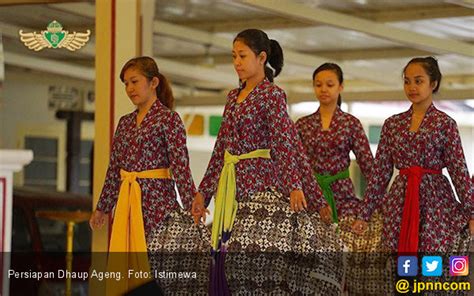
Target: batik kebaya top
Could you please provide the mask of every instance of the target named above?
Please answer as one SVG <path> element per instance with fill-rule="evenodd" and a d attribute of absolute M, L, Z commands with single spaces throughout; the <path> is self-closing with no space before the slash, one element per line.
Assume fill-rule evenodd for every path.
<path fill-rule="evenodd" d="M 215 194 L 223 164 L 225 150 L 234 155 L 239 155 L 259 149 L 271 149 L 271 159 L 257 158 L 242 160 L 236 164 L 236 200 L 241 201 L 255 193 L 265 191 L 273 187 L 288 197 L 291 190 L 302 189 L 308 202 L 310 209 L 318 210 L 325 204 L 320 190 L 312 175 L 294 124 L 289 117 L 287 110 L 286 96 L 283 90 L 265 78 L 249 94 L 241 103 L 236 102 L 241 89 L 233 89 L 228 95 L 222 122 L 211 159 L 204 177 L 198 190 L 204 195 L 207 205 Z"/>
<path fill-rule="evenodd" d="M 322 126 L 321 115 L 319 109 L 314 113 L 299 119 L 296 123 L 297 129 L 314 173 L 326 175 L 334 175 L 344 170 L 349 168 L 350 164 L 349 152 L 353 150 L 359 166 L 365 177 L 369 178 L 373 165 L 374 161 L 366 135 L 360 121 L 355 117 L 350 114 L 343 112 L 338 106 L 333 115 L 328 129 L 324 130 Z M 353 183 L 350 178 L 346 178 L 334 181 L 331 185 L 339 215 L 353 215 L 357 214 L 361 201 L 355 196 Z"/>
<path fill-rule="evenodd" d="M 186 210 L 190 210 L 192 201 L 196 192 L 189 165 L 189 158 L 186 143 L 186 136 L 184 126 L 178 114 L 164 106 L 160 101 L 156 99 L 138 128 L 136 122 L 138 110 L 124 116 L 120 120 L 113 139 L 113 146 L 104 186 L 97 206 L 98 210 L 109 213 L 116 204 L 120 185 L 120 169 L 130 172 L 137 172 L 162 168 L 171 168 L 173 179 L 137 179 L 142 191 L 142 208 L 146 235 L 171 212 L 179 207 L 175 190 L 176 183 L 181 199 Z"/>
<path fill-rule="evenodd" d="M 407 111 L 388 118 L 383 125 L 380 142 L 378 146 L 374 168 L 365 194 L 366 198 L 366 205 L 362 209 L 360 217 L 367 220 L 376 208 L 382 206 L 384 214 L 384 230 L 385 242 L 391 250 L 397 250 L 406 191 L 407 187 L 407 176 L 401 174 L 396 177 L 387 194 L 386 189 L 392 176 L 394 167 L 399 170 L 416 166 L 432 170 L 440 170 L 446 167 L 461 202 L 456 201 L 452 188 L 447 177 L 441 174 L 430 173 L 423 175 L 419 189 L 419 251 L 447 251 L 453 246 L 463 227 L 467 226 L 469 219 L 474 216 L 473 199 L 473 187 L 468 171 L 456 122 L 451 118 L 431 105 L 428 109 L 417 132 L 410 131 L 412 108 Z"/>

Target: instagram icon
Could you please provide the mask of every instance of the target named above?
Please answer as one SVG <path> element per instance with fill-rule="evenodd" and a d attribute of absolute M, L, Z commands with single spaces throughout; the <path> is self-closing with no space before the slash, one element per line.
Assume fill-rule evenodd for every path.
<path fill-rule="evenodd" d="M 467 276 L 469 273 L 469 257 L 467 256 L 451 256 L 450 259 L 450 276 Z"/>

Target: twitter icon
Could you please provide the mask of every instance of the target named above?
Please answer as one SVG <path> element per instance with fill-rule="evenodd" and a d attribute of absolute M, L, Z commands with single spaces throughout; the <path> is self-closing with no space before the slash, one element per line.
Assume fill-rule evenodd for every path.
<path fill-rule="evenodd" d="M 441 276 L 442 274 L 442 258 L 439 256 L 424 256 L 422 259 L 422 275 L 425 276 Z"/>

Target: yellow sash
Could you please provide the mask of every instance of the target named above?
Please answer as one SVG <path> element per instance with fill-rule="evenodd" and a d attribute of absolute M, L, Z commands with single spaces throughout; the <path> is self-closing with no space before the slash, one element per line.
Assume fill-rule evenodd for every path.
<path fill-rule="evenodd" d="M 122 169 L 120 171 L 122 181 L 115 211 L 109 249 L 109 256 L 107 266 L 107 271 L 121 273 L 121 281 L 113 278 L 107 281 L 106 288 L 107 295 L 121 295 L 153 279 L 149 265 L 143 219 L 141 189 L 139 184 L 136 179 L 139 178 L 152 178 L 167 179 L 171 178 L 170 169 L 158 169 L 139 172 L 128 172 Z M 135 277 L 134 274 L 129 277 L 129 269 L 138 272 L 148 273 L 149 277 L 143 276 Z"/>
<path fill-rule="evenodd" d="M 226 149 L 224 157 L 224 164 L 221 173 L 218 185 L 217 193 L 215 201 L 215 206 L 213 224 L 212 228 L 211 243 L 213 250 L 217 251 L 219 247 L 219 242 L 222 238 L 224 232 L 229 233 L 232 229 L 238 204 L 235 198 L 236 192 L 236 179 L 235 164 L 244 159 L 259 158 L 271 159 L 270 149 L 258 149 L 248 153 L 239 155 L 232 155 Z"/>

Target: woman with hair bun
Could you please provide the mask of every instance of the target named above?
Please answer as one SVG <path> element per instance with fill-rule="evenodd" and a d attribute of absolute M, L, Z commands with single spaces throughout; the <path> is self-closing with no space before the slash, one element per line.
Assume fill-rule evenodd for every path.
<path fill-rule="evenodd" d="M 382 207 L 384 214 L 384 223 L 383 240 L 388 250 L 402 254 L 415 254 L 419 252 L 435 252 L 442 253 L 467 251 L 469 247 L 470 235 L 474 233 L 474 198 L 473 185 L 468 171 L 456 121 L 433 105 L 433 94 L 437 92 L 440 86 L 442 76 L 436 59 L 432 57 L 424 57 L 411 59 L 403 70 L 404 90 L 408 99 L 412 104 L 408 111 L 392 116 L 384 122 L 373 171 L 365 193 L 365 204 L 358 215 L 360 219 L 354 223 L 353 230 L 358 233 L 363 233 L 367 227 L 366 222 L 377 208 Z M 461 203 L 456 200 L 448 178 L 441 173 L 442 168 L 447 169 Z M 395 168 L 399 171 L 387 194 L 385 192 Z"/>
<path fill-rule="evenodd" d="M 330 218 L 330 211 L 311 172 L 295 127 L 287 112 L 286 94 L 273 83 L 273 78 L 280 73 L 283 65 L 283 52 L 277 41 L 268 38 L 266 33 L 257 29 L 249 29 L 241 32 L 234 38 L 232 54 L 234 67 L 241 85 L 228 94 L 222 122 L 211 159 L 193 203 L 193 214 L 196 220 L 205 217 L 211 198 L 215 195 L 215 207 L 211 240 L 212 254 L 210 295 L 249 294 L 288 294 L 296 292 L 330 295 L 338 295 L 341 290 L 342 274 L 337 256 L 342 247 L 334 232 L 318 219 L 312 219 L 306 209 L 310 212 L 319 212 L 324 217 Z M 318 256 L 311 261 L 308 257 L 295 257 L 290 254 L 303 254 Z"/>

